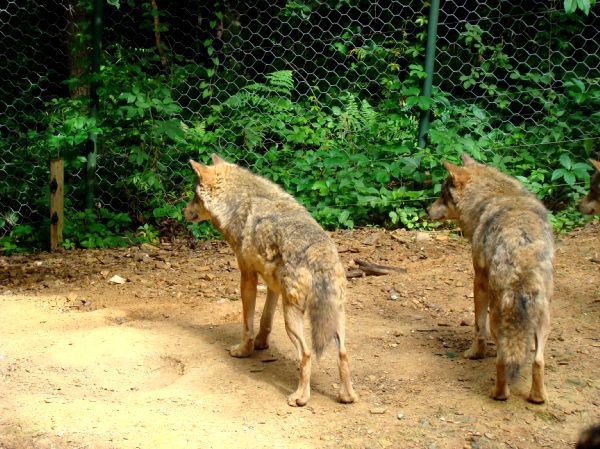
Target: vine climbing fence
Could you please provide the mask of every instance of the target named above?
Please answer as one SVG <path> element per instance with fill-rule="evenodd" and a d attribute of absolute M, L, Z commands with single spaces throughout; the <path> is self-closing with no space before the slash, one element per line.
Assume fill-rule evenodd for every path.
<path fill-rule="evenodd" d="M 558 215 L 584 190 L 591 171 L 586 159 L 598 155 L 600 134 L 599 7 L 588 0 L 538 2 L 455 0 L 440 2 L 435 33 L 427 30 L 438 1 L 288 1 L 228 2 L 111 0 L 42 2 L 12 0 L 0 5 L 0 35 L 3 42 L 0 93 L 0 252 L 45 247 L 48 226 L 49 160 L 56 157 L 65 161 L 65 246 L 104 246 L 154 238 L 165 223 L 181 221 L 181 207 L 190 194 L 193 178 L 187 161 L 191 158 L 207 161 L 213 151 L 273 179 L 302 201 L 323 225 L 330 228 L 370 224 L 389 226 L 429 226 L 422 207 L 436 194 L 444 174 L 440 159 L 455 159 L 462 151 L 516 175 Z M 427 46 L 434 52 L 431 96 L 423 95 Z M 431 111 L 426 138 L 419 146 L 418 129 L 424 111 Z M 194 227 L 191 231 L 199 236 L 207 229 Z"/>

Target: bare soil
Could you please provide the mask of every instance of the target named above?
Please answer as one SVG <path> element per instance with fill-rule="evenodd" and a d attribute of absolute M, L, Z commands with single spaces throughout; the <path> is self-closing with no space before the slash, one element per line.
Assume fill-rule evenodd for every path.
<path fill-rule="evenodd" d="M 546 352 L 547 405 L 526 403 L 531 371 L 528 363 L 505 403 L 489 399 L 495 372 L 492 344 L 487 359 L 476 361 L 462 358 L 473 333 L 472 272 L 469 243 L 450 232 L 425 233 L 363 229 L 333 233 L 346 267 L 352 267 L 354 258 L 403 268 L 407 271 L 350 280 L 347 302 L 348 349 L 355 388 L 361 399 L 354 405 L 335 403 L 338 381 L 333 344 L 319 363 L 313 363 L 312 398 L 305 408 L 290 408 L 285 397 L 296 388 L 298 376 L 293 350 L 278 309 L 270 348 L 244 360 L 230 357 L 226 349 L 238 341 L 240 330 L 239 272 L 232 252 L 223 241 L 201 242 L 193 248 L 186 242 L 112 250 L 95 250 L 0 257 L 0 448 L 440 448 L 572 448 L 581 429 L 600 419 L 600 222 L 557 238 L 552 329 Z M 265 298 L 265 288 L 259 286 L 258 313 Z M 109 280 L 116 274 L 128 281 L 120 285 Z"/>

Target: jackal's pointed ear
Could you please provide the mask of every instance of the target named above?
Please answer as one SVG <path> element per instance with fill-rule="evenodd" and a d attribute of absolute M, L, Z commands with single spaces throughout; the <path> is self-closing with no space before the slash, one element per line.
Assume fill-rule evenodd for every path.
<path fill-rule="evenodd" d="M 458 166 L 450 162 L 443 160 L 442 162 L 452 178 L 454 187 L 460 188 L 466 184 L 470 177 L 468 171 L 463 167 Z"/>
<path fill-rule="evenodd" d="M 214 174 L 212 170 L 208 166 L 204 165 L 190 159 L 190 163 L 195 173 L 197 174 L 199 182 L 204 185 L 211 185 L 214 181 Z"/>
<path fill-rule="evenodd" d="M 600 172 L 600 161 L 598 161 L 590 159 L 591 164 L 593 165 L 598 172 Z"/>
<path fill-rule="evenodd" d="M 479 163 L 477 162 L 467 154 L 465 153 L 464 152 L 461 156 L 461 159 L 463 163 L 463 165 L 474 165 Z"/>
<path fill-rule="evenodd" d="M 214 165 L 218 165 L 226 163 L 226 161 L 218 156 L 218 155 L 214 153 L 210 155 L 212 156 L 211 157 Z"/>

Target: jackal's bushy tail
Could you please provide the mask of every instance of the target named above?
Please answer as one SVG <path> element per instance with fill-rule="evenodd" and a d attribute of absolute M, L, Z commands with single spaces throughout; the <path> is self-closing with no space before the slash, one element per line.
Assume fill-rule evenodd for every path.
<path fill-rule="evenodd" d="M 311 327 L 312 347 L 317 359 L 319 359 L 328 343 L 335 338 L 339 328 L 340 322 L 343 318 L 343 287 L 336 283 L 334 279 L 323 278 L 314 283 L 313 293 L 308 302 Z"/>
<path fill-rule="evenodd" d="M 518 249 L 514 255 L 511 275 L 507 282 L 507 288 L 500 299 L 500 320 L 497 338 L 498 342 L 498 358 L 505 361 L 509 378 L 513 380 L 518 376 L 520 367 L 525 360 L 535 334 L 536 325 L 544 309 L 548 307 L 548 283 L 544 269 L 540 264 L 539 257 L 544 251 L 543 242 L 538 242 L 537 244 Z"/>
<path fill-rule="evenodd" d="M 506 373 L 509 379 L 513 381 L 518 377 L 520 368 L 525 360 L 534 336 L 534 318 L 537 314 L 537 304 L 538 296 L 536 292 L 507 292 L 502 299 L 499 328 L 497 337 L 498 349 L 498 359 L 503 360 L 506 365 Z"/>

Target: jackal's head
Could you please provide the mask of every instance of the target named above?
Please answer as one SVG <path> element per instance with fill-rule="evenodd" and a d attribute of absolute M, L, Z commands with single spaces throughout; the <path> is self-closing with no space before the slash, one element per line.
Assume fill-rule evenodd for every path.
<path fill-rule="evenodd" d="M 581 213 L 591 215 L 600 213 L 600 161 L 591 160 L 590 161 L 596 170 L 590 181 L 590 190 L 588 194 L 579 202 L 578 208 Z"/>
<path fill-rule="evenodd" d="M 442 185 L 440 196 L 427 210 L 430 219 L 435 220 L 447 220 L 458 219 L 459 215 L 457 206 L 465 186 L 470 179 L 470 175 L 467 168 L 456 165 L 446 161 L 442 161 L 449 174 L 449 175 L 444 181 Z M 463 153 L 462 159 L 465 166 L 474 165 L 478 163 Z"/>
<path fill-rule="evenodd" d="M 215 179 L 215 171 L 214 166 L 203 165 L 190 159 L 191 165 L 198 178 L 195 188 L 194 198 L 185 206 L 183 212 L 186 220 L 192 222 L 199 222 L 208 220 L 212 217 L 205 204 L 207 199 L 207 192 L 214 183 Z M 218 165 L 226 162 L 213 153 L 212 158 L 214 165 Z"/>

